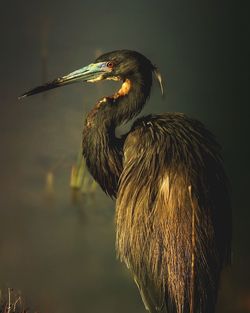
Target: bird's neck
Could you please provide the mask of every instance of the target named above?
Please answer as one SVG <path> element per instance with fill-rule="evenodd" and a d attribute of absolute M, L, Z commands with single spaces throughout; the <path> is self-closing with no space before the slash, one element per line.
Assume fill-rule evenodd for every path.
<path fill-rule="evenodd" d="M 112 196 L 115 196 L 117 190 L 118 182 L 122 169 L 122 159 L 123 139 L 118 139 L 115 135 L 115 130 L 117 126 L 128 121 L 140 113 L 149 95 L 151 84 L 145 82 L 139 77 L 132 79 L 125 79 L 119 91 L 112 96 L 101 99 L 87 116 L 83 133 L 83 154 L 86 160 L 87 165 L 92 175 L 97 181 L 105 192 Z"/>
<path fill-rule="evenodd" d="M 134 117 L 140 113 L 150 93 L 151 86 L 152 82 L 152 78 L 143 79 L 143 76 L 138 73 L 132 77 L 124 79 L 121 87 L 114 95 L 102 98 L 93 108 L 87 117 L 86 122 L 86 126 L 90 128 L 98 128 L 102 127 L 110 129 L 114 128 L 130 120 Z"/>
<path fill-rule="evenodd" d="M 143 108 L 148 96 L 149 96 L 151 86 L 151 82 L 144 81 L 139 74 L 137 77 L 129 78 L 125 79 L 119 91 L 114 95 L 110 99 L 110 105 L 107 109 L 110 114 L 110 120 L 115 127 L 127 122 L 140 113 Z"/>

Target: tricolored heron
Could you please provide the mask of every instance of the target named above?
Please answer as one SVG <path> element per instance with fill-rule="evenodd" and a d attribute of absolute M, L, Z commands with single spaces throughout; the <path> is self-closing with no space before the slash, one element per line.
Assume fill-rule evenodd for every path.
<path fill-rule="evenodd" d="M 231 214 L 227 180 L 223 167 L 220 154 L 220 147 L 211 133 L 198 121 L 180 113 L 166 113 L 158 115 L 150 115 L 137 119 L 128 133 L 119 138 L 115 134 L 117 126 L 130 120 L 141 112 L 150 93 L 154 73 L 162 88 L 161 77 L 156 67 L 145 56 L 135 51 L 121 50 L 103 54 L 93 63 L 69 74 L 56 79 L 51 82 L 28 91 L 21 98 L 78 81 L 94 82 L 107 79 L 122 81 L 122 86 L 114 95 L 102 98 L 87 116 L 83 132 L 83 154 L 90 172 L 105 192 L 116 200 L 116 245 L 118 256 L 129 268 L 139 289 L 146 308 L 149 312 L 204 313 L 213 313 L 215 309 L 220 273 L 225 265 L 230 262 L 231 228 Z"/>

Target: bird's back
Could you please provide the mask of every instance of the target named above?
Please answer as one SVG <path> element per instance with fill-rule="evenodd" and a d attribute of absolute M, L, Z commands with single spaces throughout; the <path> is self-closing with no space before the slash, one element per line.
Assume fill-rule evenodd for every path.
<path fill-rule="evenodd" d="M 120 180 L 117 198 L 116 216 L 117 236 L 117 251 L 120 258 L 130 269 L 139 288 L 146 308 L 152 312 L 158 312 L 162 310 L 168 312 L 175 312 L 210 313 L 214 312 L 220 273 L 224 265 L 229 262 L 230 256 L 231 232 L 231 215 L 227 181 L 223 168 L 220 155 L 220 148 L 213 136 L 201 123 L 176 112 L 153 116 L 151 115 L 137 120 L 134 124 L 124 143 L 124 152 L 123 169 Z"/>

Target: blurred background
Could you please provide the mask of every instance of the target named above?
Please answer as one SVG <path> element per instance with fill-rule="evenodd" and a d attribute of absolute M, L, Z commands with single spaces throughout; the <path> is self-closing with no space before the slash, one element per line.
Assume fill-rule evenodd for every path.
<path fill-rule="evenodd" d="M 114 244 L 114 203 L 86 176 L 85 187 L 78 191 L 71 190 L 70 183 L 80 148 L 82 127 L 84 115 L 100 97 L 114 92 L 119 86 L 113 82 L 104 82 L 97 84 L 73 85 L 17 102 L 17 97 L 25 91 L 44 82 L 77 69 L 90 62 L 103 52 L 124 48 L 141 51 L 160 68 L 166 84 L 166 98 L 161 98 L 158 86 L 154 86 L 150 100 L 143 113 L 153 112 L 180 111 L 203 121 L 206 126 L 214 132 L 222 145 L 226 168 L 231 181 L 234 225 L 233 254 L 233 265 L 223 273 L 219 297 L 218 313 L 239 313 L 250 312 L 250 287 L 249 210 L 248 189 L 249 131 L 247 63 L 250 54 L 245 44 L 249 41 L 248 11 L 233 1 L 189 1 L 181 0 L 137 1 L 93 0 L 64 1 L 32 0 L 20 1 L 1 1 L 0 21 L 1 25 L 0 134 L 0 289 L 11 287 L 20 290 L 32 310 L 43 313 L 86 312 L 92 313 L 109 312 L 145 312 L 138 292 L 127 270 L 116 260 Z"/>

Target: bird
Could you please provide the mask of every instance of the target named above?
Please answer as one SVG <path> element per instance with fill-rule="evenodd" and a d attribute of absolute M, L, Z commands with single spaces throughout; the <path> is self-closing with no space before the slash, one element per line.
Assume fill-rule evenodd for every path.
<path fill-rule="evenodd" d="M 230 185 L 225 171 L 221 154 L 221 147 L 212 133 L 199 121 L 182 113 L 168 112 L 161 114 L 152 114 L 138 117 L 150 95 L 154 77 L 163 91 L 163 80 L 159 70 L 147 57 L 138 52 L 130 50 L 117 50 L 100 55 L 94 62 L 78 70 L 30 90 L 22 95 L 19 99 L 76 82 L 96 82 L 104 80 L 120 81 L 120 89 L 112 95 L 101 98 L 87 115 L 84 125 L 82 139 L 82 152 L 90 173 L 107 195 L 116 200 L 115 220 L 117 256 L 129 269 L 138 288 L 146 310 L 152 313 L 166 312 L 171 313 L 215 313 L 220 279 L 223 268 L 231 262 L 232 223 L 230 197 Z M 117 128 L 133 119 L 133 124 L 128 132 L 120 136 L 116 134 Z"/>

